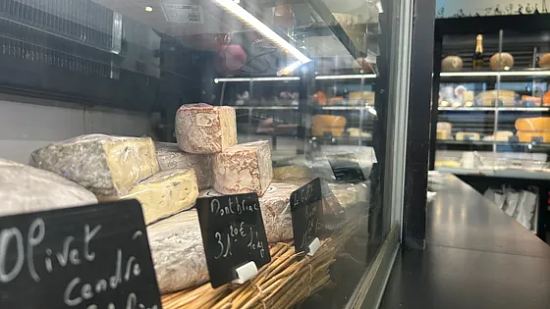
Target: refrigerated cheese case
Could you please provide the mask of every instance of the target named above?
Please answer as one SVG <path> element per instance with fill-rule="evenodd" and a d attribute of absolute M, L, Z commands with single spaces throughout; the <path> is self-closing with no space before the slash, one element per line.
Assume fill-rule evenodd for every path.
<path fill-rule="evenodd" d="M 367 272 L 385 244 L 396 246 L 400 221 L 384 197 L 392 189 L 386 159 L 395 145 L 389 145 L 392 102 L 388 93 L 405 67 L 389 70 L 401 49 L 399 17 L 406 13 L 399 1 L 309 0 L 299 1 L 167 0 L 155 1 L 101 0 L 0 0 L 0 196 L 4 202 L 0 208 L 0 223 L 4 216 L 133 199 L 140 203 L 163 308 L 340 308 L 363 303 Z M 197 201 L 204 198 L 237 196 L 256 195 L 271 259 L 245 281 L 213 287 L 211 265 Z M 292 195 L 319 180 L 321 217 L 312 224 L 315 238 L 307 251 L 298 251 L 294 242 L 297 230 Z"/>

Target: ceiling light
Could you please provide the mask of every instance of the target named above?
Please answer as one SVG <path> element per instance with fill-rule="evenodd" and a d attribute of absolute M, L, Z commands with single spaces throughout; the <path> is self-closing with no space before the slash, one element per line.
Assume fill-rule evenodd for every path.
<path fill-rule="evenodd" d="M 152 12 L 153 10 L 154 9 L 150 6 L 146 6 L 145 8 L 145 12 Z"/>
<path fill-rule="evenodd" d="M 291 44 L 276 33 L 273 30 L 232 0 L 214 0 L 218 5 L 235 16 L 245 24 L 257 31 L 276 45 L 290 54 L 303 64 L 310 62 L 310 59 Z"/>

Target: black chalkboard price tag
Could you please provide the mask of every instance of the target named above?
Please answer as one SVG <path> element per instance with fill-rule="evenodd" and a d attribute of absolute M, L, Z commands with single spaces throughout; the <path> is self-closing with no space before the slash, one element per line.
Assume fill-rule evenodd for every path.
<path fill-rule="evenodd" d="M 139 203 L 133 199 L 125 201 L 17 215 L 0 217 L 0 308 L 34 309 L 39 308 L 67 308 L 106 309 L 133 308 L 160 309 L 161 305 L 158 287 L 151 257 L 142 211 Z"/>
<path fill-rule="evenodd" d="M 358 163 L 348 159 L 338 159 L 329 159 L 329 163 L 332 169 L 334 174 L 337 181 L 353 183 L 362 182 L 366 180 L 363 171 Z"/>
<path fill-rule="evenodd" d="M 230 282 L 242 283 L 242 274 L 240 270 L 250 265 L 256 269 L 270 262 L 271 258 L 257 194 L 245 194 L 231 195 L 200 198 L 196 201 L 203 242 L 212 287 L 217 287 Z"/>
<path fill-rule="evenodd" d="M 322 215 L 322 198 L 321 183 L 318 177 L 292 193 L 290 198 L 292 219 L 293 231 L 295 248 L 298 253 L 304 251 L 309 253 L 311 244 L 317 237 L 317 225 Z"/>

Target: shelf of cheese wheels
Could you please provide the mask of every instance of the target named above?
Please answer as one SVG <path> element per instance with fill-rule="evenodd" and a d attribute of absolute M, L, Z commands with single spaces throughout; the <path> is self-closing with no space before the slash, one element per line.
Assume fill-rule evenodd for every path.
<path fill-rule="evenodd" d="M 289 198 L 291 193 L 309 180 L 307 173 L 289 174 L 277 169 L 273 172 L 269 141 L 260 141 L 237 145 L 235 109 L 228 107 L 215 107 L 202 103 L 182 106 L 177 112 L 176 121 L 177 144 L 153 142 L 152 138 L 124 137 L 95 134 L 80 136 L 52 144 L 34 151 L 31 155 L 30 166 L 0 159 L 0 197 L 3 201 L 0 211 L 0 215 L 92 204 L 96 202 L 135 198 L 142 204 L 155 269 L 165 308 L 223 308 L 230 307 L 265 308 L 285 308 L 297 303 L 329 282 L 329 269 L 339 248 L 359 227 L 358 218 L 345 222 L 346 229 L 326 229 L 320 251 L 312 257 L 305 257 L 300 253 L 294 252 Z M 197 213 L 193 207 L 198 196 L 245 193 L 258 193 L 267 236 L 271 246 L 272 262 L 262 268 L 256 278 L 241 286 L 228 285 L 215 289 L 210 287 Z M 326 216 L 341 219 L 346 197 L 349 188 L 323 185 L 323 205 Z"/>

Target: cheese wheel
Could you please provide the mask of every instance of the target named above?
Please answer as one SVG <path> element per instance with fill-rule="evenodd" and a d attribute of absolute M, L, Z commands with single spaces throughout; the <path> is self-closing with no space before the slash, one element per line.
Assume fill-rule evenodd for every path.
<path fill-rule="evenodd" d="M 176 120 L 176 136 L 179 148 L 185 152 L 199 154 L 208 154 L 221 152 L 237 143 L 236 114 L 233 108 L 225 106 L 216 107 L 202 103 L 194 104 L 184 105 L 177 111 Z"/>
<path fill-rule="evenodd" d="M 0 205 L 0 216 L 10 215 L 47 210 L 93 204 L 98 203 L 95 195 L 87 190 L 83 187 L 54 173 L 29 166 L 6 160 L 0 158 L 0 199 L 2 202 Z"/>
<path fill-rule="evenodd" d="M 256 192 L 260 197 L 266 191 L 273 178 L 273 174 L 271 156 L 271 146 L 269 141 L 260 141 L 235 145 L 225 150 L 224 152 L 216 154 L 213 159 L 213 186 L 216 191 L 225 194 L 235 194 Z"/>
<path fill-rule="evenodd" d="M 56 173 L 83 186 L 98 196 L 117 196 L 127 194 L 132 187 L 140 181 L 146 179 L 159 171 L 159 166 L 156 157 L 154 144 L 151 138 L 119 137 L 97 134 L 91 134 L 77 137 L 50 145 L 35 151 L 31 154 L 31 164 L 36 167 Z"/>
<path fill-rule="evenodd" d="M 326 134 L 330 134 L 335 137 L 340 137 L 344 133 L 346 124 L 346 118 L 342 116 L 324 115 L 316 115 L 312 117 L 312 136 L 322 137 Z"/>
<path fill-rule="evenodd" d="M 545 93 L 543 99 L 543 105 L 546 106 L 550 106 L 550 91 L 549 91 Z"/>
<path fill-rule="evenodd" d="M 550 131 L 518 131 L 517 134 L 519 141 L 529 143 L 537 139 L 541 139 L 543 143 L 550 143 Z"/>
<path fill-rule="evenodd" d="M 463 61 L 461 57 L 455 56 L 447 56 L 442 60 L 441 69 L 444 72 L 450 72 L 461 71 L 463 67 Z"/>
<path fill-rule="evenodd" d="M 546 131 L 550 130 L 550 117 L 533 117 L 531 118 L 518 118 L 515 123 L 515 126 L 517 130 L 522 131 Z"/>
<path fill-rule="evenodd" d="M 514 57 L 509 53 L 504 53 L 497 53 L 493 55 L 490 59 L 490 66 L 493 71 L 497 71 L 510 70 L 514 65 Z"/>

